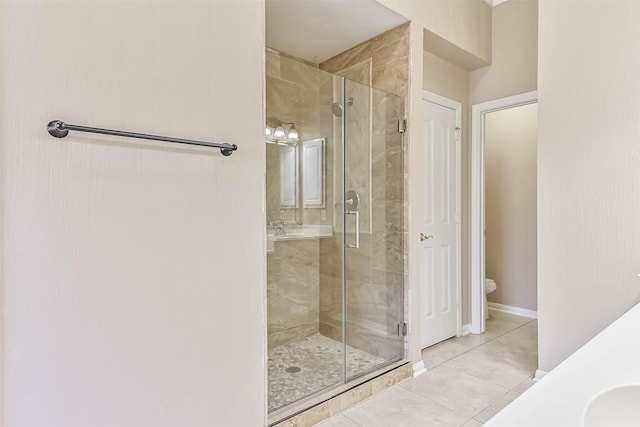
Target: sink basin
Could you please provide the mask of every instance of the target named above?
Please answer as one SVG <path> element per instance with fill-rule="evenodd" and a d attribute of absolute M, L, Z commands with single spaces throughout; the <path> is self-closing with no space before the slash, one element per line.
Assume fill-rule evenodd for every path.
<path fill-rule="evenodd" d="M 312 236 L 314 235 L 313 230 L 302 229 L 290 228 L 288 230 L 287 228 L 283 235 L 292 237 L 305 236 Z"/>
<path fill-rule="evenodd" d="M 278 232 L 278 228 L 274 226 L 267 226 L 267 239 L 274 241 L 307 239 L 327 237 L 332 236 L 332 225 L 291 225 L 285 227 L 279 235 Z"/>
<path fill-rule="evenodd" d="M 583 423 L 583 427 L 636 427 L 640 425 L 640 384 L 632 384 L 614 387 L 603 392 L 594 397 L 588 405 L 584 414 Z"/>

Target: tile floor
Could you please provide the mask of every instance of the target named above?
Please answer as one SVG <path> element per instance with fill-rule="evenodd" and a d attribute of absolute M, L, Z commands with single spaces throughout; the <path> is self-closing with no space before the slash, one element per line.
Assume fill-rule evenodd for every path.
<path fill-rule="evenodd" d="M 410 379 L 376 395 L 349 409 L 315 426 L 318 427 L 385 427 L 392 426 L 413 427 L 461 426 L 473 427 L 482 425 L 534 383 L 532 377 L 537 367 L 537 321 L 522 317 L 492 311 L 487 323 L 487 331 L 482 335 L 471 335 L 450 339 L 426 349 L 421 354 L 429 372 L 417 378 Z"/>

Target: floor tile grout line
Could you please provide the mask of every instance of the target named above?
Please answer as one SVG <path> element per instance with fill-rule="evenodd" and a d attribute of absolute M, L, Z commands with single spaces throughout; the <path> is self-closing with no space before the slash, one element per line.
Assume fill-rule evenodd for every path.
<path fill-rule="evenodd" d="M 509 361 L 514 361 L 513 359 L 509 359 L 504 356 L 492 353 L 484 349 L 478 347 L 478 351 L 490 356 L 501 357 L 506 363 L 510 365 L 513 364 Z M 517 359 L 519 360 L 515 360 L 515 362 L 519 362 L 526 363 L 526 360 Z M 536 353 L 536 365 L 537 367 L 537 362 L 538 356 Z M 534 368 L 534 372 L 535 370 L 537 368 Z"/>
<path fill-rule="evenodd" d="M 427 371 L 443 365 L 471 351 L 487 345 L 488 344 L 507 334 L 517 330 L 524 326 L 525 326 L 529 323 L 524 324 L 516 327 L 512 329 L 507 331 L 502 334 L 490 339 L 484 343 L 476 345 L 477 346 L 470 347 L 465 351 L 457 355 L 443 361 L 431 367 L 431 368 L 427 367 Z M 460 337 L 453 337 L 449 339 L 462 338 Z M 467 347 L 464 344 L 459 344 Z M 427 360 L 421 359 L 425 362 Z M 532 322 L 536 320 L 535 318 Z M 491 354 L 486 352 L 484 353 Z"/>
<path fill-rule="evenodd" d="M 462 371 L 459 369 L 452 366 L 446 366 L 447 368 L 452 369 L 460 373 L 464 373 L 465 374 L 473 377 L 501 387 L 507 389 L 512 390 L 505 386 L 492 381 L 486 380 L 488 379 L 481 378 L 474 374 Z M 517 384 L 512 387 L 516 387 L 524 380 L 530 376 L 528 374 L 525 378 L 524 376 L 521 381 Z M 456 358 L 454 358 L 447 362 L 447 363 L 452 361 Z M 491 355 L 488 353 L 484 353 L 489 355 Z"/>
<path fill-rule="evenodd" d="M 351 418 L 343 412 L 341 412 L 338 414 L 335 415 L 341 415 L 348 419 L 349 420 L 357 425 L 357 426 L 364 427 L 366 427 Z"/>
<path fill-rule="evenodd" d="M 477 349 L 481 352 L 480 347 L 484 346 L 504 335 L 517 330 L 526 325 L 527 324 L 523 324 L 512 329 L 506 332 L 491 339 L 484 343 L 474 347 L 452 358 L 445 361 L 438 365 L 434 366 L 434 369 L 439 366 L 443 366 L 447 363 L 452 361 L 461 356 L 473 350 Z M 475 375 L 461 371 L 459 369 L 449 366 L 445 366 L 448 368 L 453 369 L 460 373 L 464 373 L 473 377 L 507 389 L 509 387 L 504 387 L 503 385 L 490 381 L 488 381 Z M 527 378 L 525 377 L 517 384 L 512 387 L 505 395 L 507 394 L 524 381 Z M 489 354 L 489 353 L 483 352 Z"/>
<path fill-rule="evenodd" d="M 434 400 L 424 396 L 411 390 L 407 389 L 403 386 L 402 389 L 429 402 L 434 404 L 445 408 L 463 417 L 470 417 L 467 415 L 459 411 L 441 403 L 434 401 Z M 469 421 L 470 418 L 468 418 L 465 422 Z"/>
<path fill-rule="evenodd" d="M 476 346 L 475 346 L 471 348 L 476 348 L 489 343 L 497 339 L 522 327 L 527 325 L 529 323 L 525 323 L 515 327 L 500 334 L 495 336 L 495 337 L 489 339 L 485 342 Z M 488 332 L 485 328 L 485 332 L 482 334 L 475 334 L 478 335 L 482 335 Z M 454 337 L 456 338 L 460 338 L 467 335 L 464 335 L 460 337 Z M 502 319 L 496 318 L 494 319 L 498 320 Z"/>
<path fill-rule="evenodd" d="M 502 336 L 500 335 L 492 338 L 485 342 L 474 346 L 467 346 L 463 344 L 457 343 L 461 345 L 468 348 L 467 350 L 442 362 L 434 366 L 430 369 L 433 369 L 438 366 L 440 366 L 460 356 L 485 345 L 489 343 Z M 461 335 L 460 337 L 456 337 L 448 338 L 454 340 L 457 338 L 461 338 L 467 335 Z M 516 328 L 505 332 L 506 334 L 519 328 Z M 481 333 L 476 335 L 482 335 Z M 435 344 L 437 345 L 441 343 Z M 423 359 L 425 363 L 426 361 Z M 454 342 L 456 341 L 451 341 Z"/>
<path fill-rule="evenodd" d="M 460 374 L 467 375 L 492 385 L 498 386 L 508 391 L 503 394 L 494 398 L 490 398 L 490 403 L 471 416 L 472 418 L 476 416 L 494 404 L 512 391 L 501 385 L 492 382 L 485 379 L 480 378 L 468 373 L 464 372 L 452 367 L 446 367 L 455 371 Z M 448 406 L 442 405 L 446 407 Z M 514 386 L 515 387 L 518 385 Z M 467 414 L 462 414 L 465 415 Z"/>
<path fill-rule="evenodd" d="M 523 327 L 527 326 L 529 324 L 524 324 L 509 331 L 485 343 L 477 347 L 476 348 L 484 353 L 489 354 L 493 354 L 483 349 L 480 347 L 485 347 L 492 342 L 513 332 L 517 331 Z M 536 360 L 537 358 L 537 349 L 536 347 Z M 536 346 L 537 348 L 537 344 L 536 342 Z M 537 342 L 537 337 L 536 340 Z"/>
<path fill-rule="evenodd" d="M 480 420 L 476 418 L 479 414 L 490 407 L 488 407 L 473 416 L 473 419 L 484 424 L 485 423 L 489 421 L 490 420 L 484 421 Z M 518 396 L 513 399 L 512 399 L 502 408 L 497 412 L 499 412 L 507 406 L 514 400 L 518 398 L 522 393 L 518 392 L 514 392 L 518 394 Z M 493 403 L 489 406 L 492 406 L 500 400 L 502 399 L 510 393 L 514 391 L 512 390 L 508 392 Z M 496 412 L 492 417 L 496 415 L 498 413 Z"/>
<path fill-rule="evenodd" d="M 487 383 L 493 385 L 500 387 L 507 391 L 503 394 L 494 398 L 490 398 L 490 403 L 485 407 L 481 408 L 476 414 L 472 415 L 470 419 L 474 417 L 491 406 L 514 390 L 508 389 L 501 385 L 493 383 L 485 379 L 479 378 L 475 376 L 470 374 L 451 367 L 446 367 L 455 371 L 460 374 L 467 375 L 479 380 Z M 448 409 L 452 410 L 464 416 L 469 416 L 462 413 L 456 409 L 450 407 L 442 403 L 437 402 L 412 390 L 402 387 L 403 389 L 439 405 L 443 406 Z"/>
<path fill-rule="evenodd" d="M 450 366 L 446 366 L 447 368 L 452 369 L 460 373 L 466 374 L 478 379 L 485 381 L 489 383 L 503 387 L 508 390 L 501 396 L 491 400 L 493 402 L 472 416 L 475 421 L 482 422 L 482 421 L 476 419 L 475 417 L 488 408 L 510 393 L 515 392 L 521 394 L 520 392 L 515 391 L 515 388 L 519 386 L 527 378 L 532 378 L 529 376 L 525 378 L 517 384 L 510 388 L 495 383 L 478 377 L 469 373 L 464 372 Z M 529 322 L 514 328 L 506 332 L 491 339 L 484 343 L 470 349 L 442 363 L 437 366 L 441 366 L 448 362 L 452 361 L 457 358 L 473 350 L 477 349 L 482 352 L 481 347 L 482 347 L 507 334 L 515 331 L 526 325 L 531 322 Z"/>
<path fill-rule="evenodd" d="M 478 415 L 494 405 L 504 398 L 514 390 L 509 390 L 503 395 L 494 399 L 491 404 L 481 410 L 472 416 L 473 419 L 479 422 L 485 423 L 484 422 L 474 417 L 478 416 Z M 521 393 L 516 392 L 516 393 L 521 394 Z"/>
<path fill-rule="evenodd" d="M 504 332 L 496 336 L 483 344 L 483 345 L 495 340 L 501 337 L 518 329 L 526 325 L 521 325 L 516 327 L 515 328 Z M 486 331 L 485 332 L 486 334 Z"/>
<path fill-rule="evenodd" d="M 383 391 L 383 392 L 395 388 L 402 388 L 403 390 L 431 403 L 442 407 L 459 415 L 463 417 L 468 417 L 465 421 L 465 423 L 471 420 L 473 416 L 469 417 L 469 416 L 459 411 L 441 403 L 435 401 L 411 390 L 402 386 L 413 379 L 407 379 Z M 340 414 L 346 417 L 360 426 L 363 427 L 362 425 L 348 416 L 345 412 L 362 404 L 369 400 L 372 400 L 375 396 L 380 396 L 381 392 L 368 397 L 352 407 L 345 410 L 334 415 L 335 416 Z"/>
<path fill-rule="evenodd" d="M 430 369 L 434 369 L 437 367 L 441 366 L 450 361 L 477 348 L 478 347 L 471 347 L 473 348 L 469 348 L 465 351 L 464 352 L 445 360 L 441 362 L 436 365 L 432 366 L 431 368 L 427 367 L 427 373 Z M 426 360 L 422 359 L 424 360 L 422 361 L 426 363 Z"/>

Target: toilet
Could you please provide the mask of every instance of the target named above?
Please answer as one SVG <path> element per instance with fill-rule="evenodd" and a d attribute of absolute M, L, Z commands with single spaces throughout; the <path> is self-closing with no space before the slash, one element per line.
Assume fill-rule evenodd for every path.
<path fill-rule="evenodd" d="M 488 306 L 487 295 L 490 293 L 495 291 L 497 287 L 495 281 L 491 279 L 485 277 L 484 282 L 484 287 L 485 291 L 484 300 L 485 298 L 484 305 L 484 311 L 485 319 L 489 319 Z"/>

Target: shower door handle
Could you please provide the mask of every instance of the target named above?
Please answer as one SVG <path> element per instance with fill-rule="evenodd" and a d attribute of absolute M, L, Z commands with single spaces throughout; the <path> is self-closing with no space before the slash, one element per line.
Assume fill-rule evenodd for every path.
<path fill-rule="evenodd" d="M 352 248 L 359 249 L 360 247 L 360 227 L 359 214 L 359 210 L 354 210 L 356 211 L 345 211 L 346 216 L 347 215 L 354 215 L 355 219 L 355 244 L 348 244 L 347 246 L 348 248 Z"/>

